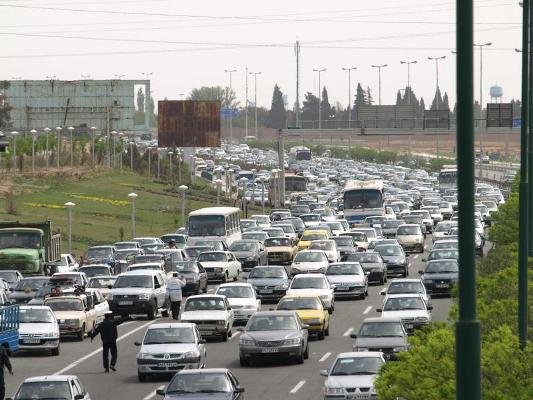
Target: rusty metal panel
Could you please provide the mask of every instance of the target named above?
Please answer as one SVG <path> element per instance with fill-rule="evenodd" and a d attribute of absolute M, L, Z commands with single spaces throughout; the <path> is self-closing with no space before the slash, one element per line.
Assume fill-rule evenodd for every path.
<path fill-rule="evenodd" d="M 220 111 L 221 105 L 220 101 L 180 101 L 167 100 L 158 102 L 158 133 L 159 147 L 219 147 L 221 142 L 221 130 Z"/>

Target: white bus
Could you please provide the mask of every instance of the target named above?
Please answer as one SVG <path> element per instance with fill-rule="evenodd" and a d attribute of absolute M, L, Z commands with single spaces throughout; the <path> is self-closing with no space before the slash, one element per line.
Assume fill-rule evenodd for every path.
<path fill-rule="evenodd" d="M 241 239 L 240 222 L 240 209 L 233 207 L 207 207 L 189 213 L 188 224 L 188 236 L 187 245 L 192 246 L 197 242 L 203 240 L 215 240 L 222 241 L 229 246 L 235 241 Z"/>
<path fill-rule="evenodd" d="M 444 192 L 451 189 L 453 190 L 457 189 L 457 174 L 458 172 L 456 167 L 452 166 L 444 166 L 445 168 L 440 171 L 438 176 L 439 190 L 440 192 Z"/>
<path fill-rule="evenodd" d="M 343 210 L 345 218 L 350 224 L 361 223 L 367 216 L 378 216 L 385 215 L 384 194 L 383 182 L 380 180 L 368 180 L 364 181 L 352 180 L 348 180 L 345 185 L 343 196 Z"/>

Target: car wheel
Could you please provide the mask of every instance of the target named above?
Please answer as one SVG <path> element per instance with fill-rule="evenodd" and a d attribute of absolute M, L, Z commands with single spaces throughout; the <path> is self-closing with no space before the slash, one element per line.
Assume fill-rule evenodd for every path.
<path fill-rule="evenodd" d="M 333 301 L 332 301 L 331 305 L 329 311 L 328 309 L 329 314 L 333 314 L 335 309 L 335 307 Z"/>
<path fill-rule="evenodd" d="M 138 378 L 139 382 L 145 382 L 147 377 L 145 374 L 138 372 Z"/>
<path fill-rule="evenodd" d="M 60 347 L 58 344 L 58 347 L 54 349 L 51 350 L 51 355 L 54 356 L 59 356 L 60 352 Z"/>
<path fill-rule="evenodd" d="M 243 367 L 249 366 L 249 362 L 248 361 L 245 357 L 241 356 L 239 358 L 240 366 Z"/>
<path fill-rule="evenodd" d="M 229 275 L 228 277 L 228 273 L 226 270 L 226 272 L 223 276 L 223 283 L 227 283 L 228 281 Z"/>
<path fill-rule="evenodd" d="M 85 334 L 85 324 L 83 324 L 80 331 L 78 332 L 77 336 L 77 340 L 79 341 L 83 341 Z"/>
<path fill-rule="evenodd" d="M 325 333 L 325 336 L 329 336 L 330 332 L 330 329 L 329 320 L 328 323 L 324 333 Z"/>
<path fill-rule="evenodd" d="M 366 296 L 364 297 L 368 297 L 369 293 L 368 292 L 368 285 L 365 289 L 364 295 Z"/>
<path fill-rule="evenodd" d="M 236 275 L 233 279 L 233 281 L 237 281 L 238 279 L 238 277 L 241 272 L 241 271 L 238 270 Z"/>
<path fill-rule="evenodd" d="M 304 351 L 301 352 L 301 353 L 296 356 L 296 360 L 295 360 L 297 364 L 303 364 L 305 359 L 304 355 Z"/>
<path fill-rule="evenodd" d="M 404 279 L 405 278 L 408 276 L 408 272 L 407 269 L 405 269 L 403 275 Z"/>
<path fill-rule="evenodd" d="M 206 280 L 203 291 L 204 294 L 207 293 L 208 289 L 208 284 Z"/>
<path fill-rule="evenodd" d="M 226 329 L 222 335 L 222 340 L 223 342 L 227 342 L 229 337 L 228 333 L 228 329 L 227 331 Z"/>
<path fill-rule="evenodd" d="M 155 314 L 157 307 L 154 305 L 148 310 L 147 315 L 147 319 L 150 320 L 154 320 L 155 318 Z"/>
<path fill-rule="evenodd" d="M 320 340 L 324 340 L 325 338 L 325 329 L 324 329 L 318 333 L 318 339 Z"/>
<path fill-rule="evenodd" d="M 303 355 L 304 359 L 308 359 L 309 357 L 309 347 L 308 342 L 306 346 L 306 347 L 303 353 Z"/>

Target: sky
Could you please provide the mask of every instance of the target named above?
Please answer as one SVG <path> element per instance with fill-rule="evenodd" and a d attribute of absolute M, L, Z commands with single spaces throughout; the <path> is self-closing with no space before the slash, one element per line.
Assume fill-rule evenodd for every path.
<path fill-rule="evenodd" d="M 455 0 L 337 0 L 332 3 L 313 0 L 226 1 L 210 0 L 0 0 L 0 79 L 45 79 L 51 76 L 64 80 L 76 80 L 88 75 L 93 79 L 112 79 L 122 75 L 126 79 L 143 79 L 149 75 L 154 99 L 177 99 L 199 86 L 229 86 L 229 75 L 225 70 L 238 70 L 232 74 L 232 85 L 242 106 L 245 102 L 246 70 L 257 73 L 257 97 L 259 105 L 270 107 L 274 85 L 278 84 L 292 106 L 296 95 L 296 60 L 293 43 L 300 41 L 300 103 L 308 91 L 318 94 L 318 75 L 313 69 L 326 69 L 321 75 L 321 85 L 327 87 L 331 104 L 348 102 L 348 73 L 341 68 L 356 67 L 351 73 L 353 96 L 357 82 L 370 87 L 377 105 L 378 99 L 378 70 L 371 66 L 387 64 L 381 71 L 382 104 L 395 104 L 397 90 L 407 85 L 407 67 L 399 61 L 418 61 L 411 65 L 410 82 L 414 92 L 428 104 L 434 96 L 436 84 L 435 62 L 427 58 L 446 56 L 439 64 L 439 86 L 449 94 L 451 105 L 455 102 Z M 516 0 L 476 0 L 475 5 L 475 43 L 493 43 L 483 49 L 483 103 L 489 102 L 489 88 L 496 83 L 504 89 L 503 102 L 520 96 L 521 56 L 513 49 L 521 47 L 521 8 Z M 479 70 L 480 52 L 475 49 L 475 99 L 479 99 Z M 254 99 L 254 76 L 248 75 L 248 90 L 250 102 Z"/>

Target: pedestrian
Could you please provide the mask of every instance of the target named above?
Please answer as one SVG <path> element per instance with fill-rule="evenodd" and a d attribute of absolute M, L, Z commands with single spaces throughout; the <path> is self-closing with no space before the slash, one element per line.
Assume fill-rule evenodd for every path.
<path fill-rule="evenodd" d="M 4 400 L 5 396 L 5 389 L 4 372 L 4 368 L 8 368 L 7 369 L 11 375 L 13 375 L 13 371 L 11 363 L 7 352 L 5 348 L 2 345 L 0 352 L 0 370 L 1 368 L 0 377 L 0 400 Z"/>
<path fill-rule="evenodd" d="M 109 311 L 105 313 L 105 319 L 89 335 L 92 341 L 94 337 L 100 334 L 103 350 L 103 366 L 106 373 L 108 373 L 110 367 L 112 371 L 116 371 L 117 353 L 117 339 L 118 335 L 117 330 L 117 326 L 124 322 L 128 318 L 113 318 L 113 313 Z M 111 354 L 111 361 L 109 364 L 109 351 Z"/>
<path fill-rule="evenodd" d="M 171 306 L 172 317 L 175 321 L 179 319 L 179 312 L 182 299 L 182 289 L 186 284 L 185 280 L 179 276 L 178 272 L 173 272 L 171 277 L 167 280 L 167 289 L 170 300 Z"/>

